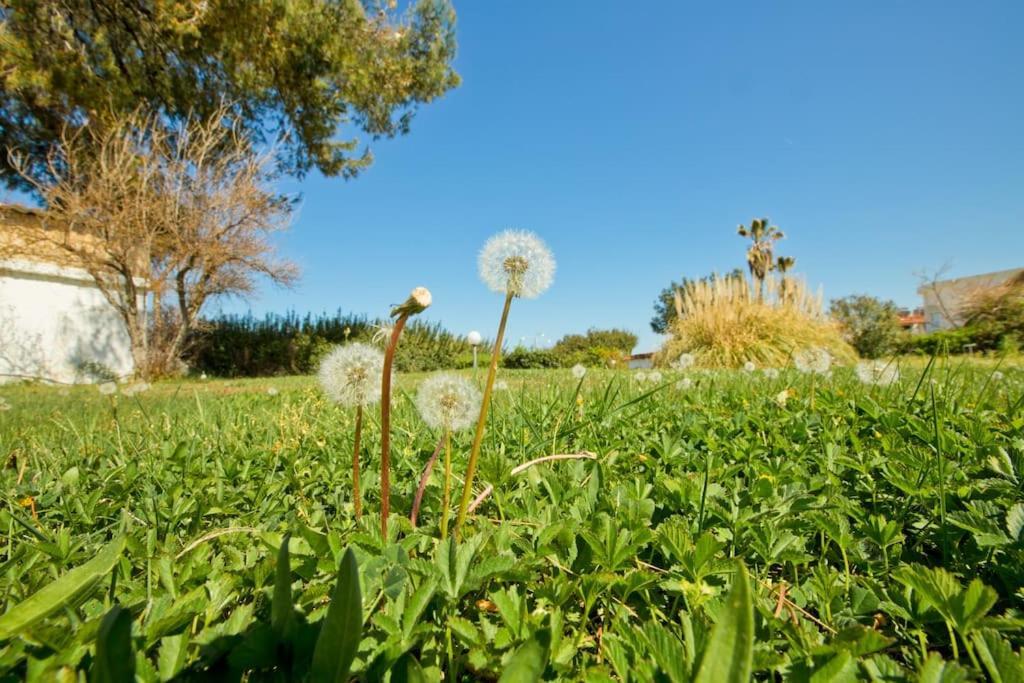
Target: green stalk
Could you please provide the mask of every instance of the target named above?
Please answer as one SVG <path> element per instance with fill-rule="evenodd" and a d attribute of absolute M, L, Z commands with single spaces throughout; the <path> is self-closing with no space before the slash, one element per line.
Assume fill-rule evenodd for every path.
<path fill-rule="evenodd" d="M 490 404 L 508 316 L 512 300 L 515 294 L 511 287 L 506 296 L 497 334 L 492 353 L 491 360 L 485 385 L 480 412 L 470 455 L 466 470 L 465 483 L 454 530 L 455 538 L 458 539 L 467 514 L 468 507 L 472 496 L 472 487 L 486 425 L 486 421 Z"/>
<path fill-rule="evenodd" d="M 354 508 L 354 513 L 357 520 L 361 518 L 362 508 L 360 490 L 360 463 L 359 459 L 360 451 L 363 416 L 363 410 L 362 405 L 357 406 L 356 419 L 354 430 L 353 474 L 352 481 Z"/>
<path fill-rule="evenodd" d="M 443 541 L 447 537 L 450 501 L 450 493 L 452 469 L 451 456 L 451 430 L 446 428 L 444 437 L 445 447 L 445 465 L 444 476 L 443 497 L 440 522 L 440 536 Z"/>

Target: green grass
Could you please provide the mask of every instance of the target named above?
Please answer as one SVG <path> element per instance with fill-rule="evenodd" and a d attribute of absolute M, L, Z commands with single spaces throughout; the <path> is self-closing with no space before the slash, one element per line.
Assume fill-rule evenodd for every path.
<path fill-rule="evenodd" d="M 85 564 L 115 537 L 127 539 L 120 560 L 0 645 L 0 679 L 46 678 L 91 668 L 101 620 L 117 601 L 132 619 L 131 642 L 141 680 L 223 680 L 246 670 L 247 681 L 302 676 L 300 661 L 325 612 L 341 556 L 351 547 L 358 561 L 365 627 L 352 672 L 369 681 L 418 662 L 427 680 L 495 679 L 508 668 L 523 680 L 654 681 L 744 679 L 747 656 L 756 677 L 814 680 L 957 680 L 957 674 L 1022 681 L 1024 573 L 1024 369 L 984 362 L 909 363 L 898 386 L 866 388 L 842 367 L 828 381 L 786 372 L 777 379 L 739 372 L 693 373 L 691 389 L 674 388 L 679 375 L 665 372 L 662 385 L 639 384 L 626 373 L 591 371 L 580 385 L 567 371 L 501 372 L 509 389 L 498 392 L 480 462 L 479 487 L 494 486 L 457 545 L 437 541 L 440 472 L 434 471 L 417 529 L 396 518 L 386 542 L 372 513 L 356 524 L 350 499 L 351 414 L 325 402 L 310 378 L 162 383 L 135 397 L 102 397 L 94 387 L 0 386 L 10 409 L 0 413 L 3 508 L 0 512 L 0 602 L 5 613 L 74 568 Z M 402 376 L 395 399 L 391 509 L 407 519 L 417 481 L 439 438 L 418 420 L 410 399 L 420 376 Z M 270 626 L 276 560 L 283 532 L 291 532 L 291 589 L 301 628 L 288 641 Z M 365 510 L 378 510 L 379 433 L 373 411 L 363 434 Z M 513 467 L 546 454 L 592 452 L 597 458 L 546 462 L 511 477 Z M 455 440 L 456 474 L 465 462 L 471 433 Z M 751 581 L 736 581 L 740 561 Z M 787 388 L 791 396 L 783 408 L 776 399 Z"/>

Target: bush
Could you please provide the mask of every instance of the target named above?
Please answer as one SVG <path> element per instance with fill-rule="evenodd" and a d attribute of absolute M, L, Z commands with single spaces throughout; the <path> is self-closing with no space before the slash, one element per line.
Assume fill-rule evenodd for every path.
<path fill-rule="evenodd" d="M 201 329 L 191 338 L 189 359 L 194 371 L 224 377 L 308 374 L 315 371 L 322 357 L 332 346 L 353 341 L 372 343 L 382 321 L 374 321 L 364 316 L 339 313 L 331 315 L 307 316 L 301 318 L 293 313 L 282 315 L 271 314 L 259 319 L 250 316 L 227 316 L 204 322 Z M 472 362 L 471 348 L 465 338 L 447 331 L 438 324 L 415 321 L 406 327 L 395 356 L 395 368 L 402 372 L 425 371 L 466 366 Z"/>
<path fill-rule="evenodd" d="M 980 326 L 973 326 L 954 329 L 937 331 L 925 334 L 905 336 L 898 348 L 900 352 L 909 354 L 932 355 L 961 354 L 968 351 L 968 345 L 974 345 L 970 350 L 977 352 L 991 351 L 1000 348 L 1001 338 L 990 329 Z"/>
<path fill-rule="evenodd" d="M 844 338 L 864 358 L 876 359 L 893 352 L 898 347 L 901 331 L 897 306 L 893 301 L 884 301 L 868 295 L 856 295 L 834 300 L 830 304 L 830 314 L 841 326 Z"/>
<path fill-rule="evenodd" d="M 601 330 L 592 328 L 584 334 L 572 334 L 562 337 L 551 349 L 561 367 L 569 367 L 579 364 L 592 367 L 596 366 L 605 367 L 613 364 L 620 364 L 623 359 L 628 356 L 638 341 L 636 334 L 620 329 Z"/>
<path fill-rule="evenodd" d="M 502 361 L 502 367 L 512 369 L 539 369 L 559 367 L 558 357 L 550 350 L 542 349 L 530 349 L 519 346 L 503 356 Z"/>
<path fill-rule="evenodd" d="M 755 294 L 749 281 L 745 278 L 720 278 L 709 282 L 697 283 L 687 289 L 684 295 L 684 316 L 676 320 L 671 329 L 672 337 L 655 356 L 655 363 L 666 366 L 684 353 L 692 353 L 699 366 L 721 368 L 738 368 L 750 361 L 761 367 L 782 367 L 788 364 L 794 353 L 810 347 L 825 348 L 839 362 L 852 362 L 856 357 L 855 351 L 843 340 L 837 325 L 823 314 L 820 297 L 810 295 L 801 281 L 789 278 L 783 287 L 781 282 L 773 278 L 767 279 L 764 298 Z"/>

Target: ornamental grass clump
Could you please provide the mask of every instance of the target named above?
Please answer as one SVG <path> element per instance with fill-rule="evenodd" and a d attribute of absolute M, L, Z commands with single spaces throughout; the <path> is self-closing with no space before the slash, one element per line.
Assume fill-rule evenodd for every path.
<path fill-rule="evenodd" d="M 338 346 L 324 357 L 319 367 L 318 378 L 324 392 L 330 400 L 342 406 L 356 409 L 352 471 L 352 486 L 355 517 L 360 518 L 362 511 L 360 488 L 360 455 L 363 409 L 378 402 L 381 397 L 381 384 L 379 380 L 384 369 L 384 355 L 378 350 L 363 343 L 353 343 L 343 346 Z"/>
<path fill-rule="evenodd" d="M 811 294 L 801 280 L 787 277 L 785 292 L 777 279 L 769 277 L 764 283 L 763 296 L 745 277 L 727 277 L 694 283 L 676 294 L 677 319 L 670 329 L 671 337 L 656 356 L 658 364 L 671 365 L 685 355 L 691 358 L 693 364 L 706 368 L 743 368 L 748 362 L 760 367 L 783 367 L 789 364 L 792 354 L 802 349 L 817 347 L 825 349 L 840 362 L 851 363 L 857 358 L 852 348 L 844 341 L 837 325 L 827 317 L 823 310 L 821 296 Z"/>
<path fill-rule="evenodd" d="M 492 291 L 504 294 L 504 303 L 485 384 L 472 447 L 466 469 L 464 486 L 455 526 L 455 534 L 457 538 L 465 521 L 472 496 L 473 483 L 483 438 L 506 326 L 513 298 L 536 298 L 552 284 L 555 270 L 555 260 L 545 243 L 536 235 L 528 231 L 508 230 L 492 237 L 486 242 L 478 258 L 478 265 L 481 278 Z"/>
<path fill-rule="evenodd" d="M 441 373 L 428 378 L 419 387 L 415 403 L 422 418 L 430 427 L 441 430 L 445 453 L 442 502 L 439 526 L 441 538 L 447 538 L 452 470 L 451 447 L 452 434 L 471 426 L 479 415 L 482 397 L 478 389 L 465 378 L 446 373 Z M 432 457 L 421 480 L 414 504 L 413 519 L 414 524 L 426 483 L 433 465 Z"/>

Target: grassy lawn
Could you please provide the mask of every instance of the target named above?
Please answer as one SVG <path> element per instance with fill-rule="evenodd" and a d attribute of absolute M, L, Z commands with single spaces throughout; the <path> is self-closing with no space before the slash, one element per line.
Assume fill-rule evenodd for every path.
<path fill-rule="evenodd" d="M 629 372 L 591 371 L 579 382 L 567 370 L 502 372 L 481 457 L 478 488 L 494 485 L 458 544 L 437 540 L 440 472 L 434 470 L 416 529 L 407 520 L 419 477 L 439 438 L 417 416 L 411 400 L 421 375 L 399 376 L 393 419 L 391 539 L 379 533 L 379 415 L 371 410 L 363 436 L 364 519 L 354 520 L 351 497 L 352 413 L 327 403 L 310 377 L 162 382 L 135 396 L 102 396 L 95 387 L 3 386 L 0 434 L 4 504 L 0 514 L 0 599 L 6 612 L 123 535 L 127 545 L 110 572 L 32 621 L 0 647 L 0 677 L 51 679 L 53 672 L 87 669 L 100 620 L 116 600 L 130 613 L 137 677 L 150 680 L 287 676 L 324 614 L 342 554 L 351 547 L 358 561 L 365 626 L 352 672 L 375 681 L 414 656 L 427 680 L 497 679 L 503 670 L 533 662 L 549 680 L 717 680 L 750 667 L 760 676 L 830 680 L 957 680 L 956 674 L 1019 681 L 1024 599 L 1024 368 L 1011 362 L 903 361 L 900 381 L 892 386 L 864 386 L 847 367 L 827 378 L 786 371 L 774 379 L 757 372 L 663 372 L 659 382 L 639 382 Z M 270 628 L 277 550 L 284 532 L 291 532 L 292 591 L 300 626 L 285 644 Z M 453 442 L 457 490 L 472 434 L 464 431 Z M 541 463 L 513 476 L 512 468 L 544 455 L 581 453 L 594 457 Z"/>

